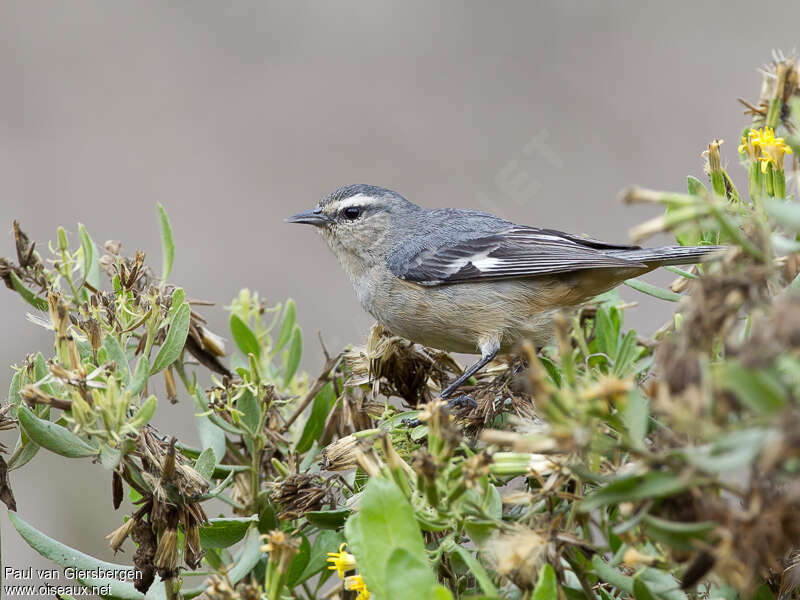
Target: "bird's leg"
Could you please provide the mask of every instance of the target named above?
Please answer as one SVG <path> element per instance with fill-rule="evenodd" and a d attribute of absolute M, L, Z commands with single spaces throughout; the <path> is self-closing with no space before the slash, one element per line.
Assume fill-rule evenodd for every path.
<path fill-rule="evenodd" d="M 467 380 L 495 358 L 498 353 L 498 348 L 483 352 L 481 359 L 471 366 L 466 369 L 462 374 L 452 382 L 441 392 L 440 397 L 445 401 Z M 460 395 L 448 401 L 448 408 L 450 409 L 467 405 L 474 407 L 476 405 L 474 400 L 469 395 Z"/>
<path fill-rule="evenodd" d="M 467 369 L 444 389 L 440 395 L 441 400 L 446 400 L 468 379 L 496 357 L 499 351 L 499 347 L 483 350 L 481 359 Z M 448 401 L 447 405 L 448 409 L 459 408 L 466 406 L 476 407 L 476 402 L 468 395 L 464 394 L 456 397 Z M 415 427 L 423 423 L 417 419 L 404 419 L 403 422 L 406 427 Z"/>

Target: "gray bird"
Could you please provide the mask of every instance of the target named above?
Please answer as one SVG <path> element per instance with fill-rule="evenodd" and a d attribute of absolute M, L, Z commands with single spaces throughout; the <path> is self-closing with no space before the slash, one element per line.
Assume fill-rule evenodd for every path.
<path fill-rule="evenodd" d="M 546 345 L 552 336 L 552 319 L 559 310 L 576 306 L 630 279 L 662 266 L 695 263 L 721 248 L 714 246 L 690 247 L 673 246 L 645 249 L 635 246 L 612 244 L 559 231 L 519 225 L 486 213 L 462 209 L 427 209 L 413 204 L 396 192 L 376 186 L 360 184 L 343 187 L 323 198 L 316 208 L 287 218 L 287 222 L 314 225 L 326 240 L 352 282 L 361 306 L 389 331 L 417 343 L 447 351 L 480 354 L 482 358 L 443 390 L 440 397 L 447 399 L 461 384 L 502 352 L 508 352 L 521 340 L 529 340 L 538 347 Z"/>

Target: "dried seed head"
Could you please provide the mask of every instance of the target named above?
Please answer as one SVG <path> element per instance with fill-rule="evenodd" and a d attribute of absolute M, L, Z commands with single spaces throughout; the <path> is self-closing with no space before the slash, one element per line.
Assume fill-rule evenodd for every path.
<path fill-rule="evenodd" d="M 433 482 L 435 479 L 438 471 L 436 463 L 433 456 L 426 449 L 418 449 L 413 455 L 411 461 L 411 467 L 422 479 L 429 483 Z"/>
<path fill-rule="evenodd" d="M 82 368 L 82 363 L 80 355 L 77 344 L 72 336 L 69 336 L 66 341 L 69 359 L 71 368 L 76 370 Z"/>
<path fill-rule="evenodd" d="M 118 551 L 131 532 L 136 522 L 135 518 L 131 517 L 117 529 L 116 529 L 104 538 L 110 540 L 109 544 L 115 553 Z"/>
<path fill-rule="evenodd" d="M 169 401 L 173 404 L 177 403 L 178 399 L 177 394 L 177 390 L 171 365 L 164 370 L 165 388 L 166 394 Z"/>
<path fill-rule="evenodd" d="M 227 579 L 215 574 L 205 581 L 206 588 L 201 597 L 204 596 L 210 600 L 239 600 L 239 596 L 231 586 Z"/>
<path fill-rule="evenodd" d="M 382 465 L 373 448 L 362 449 L 360 446 L 356 446 L 354 452 L 358 465 L 371 477 L 376 477 L 380 475 Z"/>
<path fill-rule="evenodd" d="M 224 338 L 214 333 L 207 328 L 201 325 L 198 325 L 198 329 L 200 334 L 203 348 L 216 357 L 225 357 L 225 349 Z"/>
<path fill-rule="evenodd" d="M 625 565 L 632 568 L 637 568 L 640 566 L 652 566 L 658 562 L 658 558 L 657 557 L 645 554 L 633 547 L 629 547 L 624 553 L 622 561 Z"/>
<path fill-rule="evenodd" d="M 187 565 L 192 569 L 197 569 L 200 565 L 205 552 L 202 548 L 199 535 L 199 528 L 197 524 L 193 524 L 185 528 L 184 541 L 184 559 Z"/>
<path fill-rule="evenodd" d="M 366 346 L 351 348 L 344 354 L 343 359 L 346 369 L 349 374 L 348 385 L 358 385 L 371 382 L 373 386 L 373 394 L 377 395 L 383 382 L 385 388 L 383 392 L 387 395 L 397 395 L 405 399 L 410 405 L 415 406 L 430 399 L 431 393 L 428 384 L 429 378 L 440 387 L 444 387 L 452 374 L 461 373 L 457 364 L 448 354 L 430 350 L 399 337 L 391 335 L 377 323 L 371 330 Z"/>
<path fill-rule="evenodd" d="M 236 592 L 240 600 L 259 600 L 262 596 L 262 590 L 258 585 L 254 585 L 245 581 L 236 585 Z"/>
<path fill-rule="evenodd" d="M 724 142 L 721 140 L 717 139 L 709 143 L 707 150 L 702 153 L 702 157 L 706 159 L 706 163 L 704 169 L 707 174 L 717 173 L 722 170 L 721 166 L 720 147 Z"/>
<path fill-rule="evenodd" d="M 47 405 L 64 410 L 71 410 L 75 405 L 77 401 L 61 399 L 47 394 L 37 387 L 33 385 L 26 385 L 19 392 L 21 398 L 30 406 L 37 404 Z"/>
<path fill-rule="evenodd" d="M 329 496 L 328 490 L 321 478 L 304 473 L 300 474 L 293 474 L 277 484 L 271 495 L 272 500 L 283 509 L 278 515 L 280 519 L 296 519 L 311 511 L 320 510 Z"/>
<path fill-rule="evenodd" d="M 474 487 L 480 479 L 489 475 L 491 462 L 491 455 L 487 452 L 483 451 L 470 457 L 464 461 L 462 470 L 465 484 L 468 488 Z"/>
<path fill-rule="evenodd" d="M 114 255 L 119 255 L 122 246 L 122 242 L 118 240 L 107 240 L 104 245 L 107 252 Z"/>
<path fill-rule="evenodd" d="M 158 543 L 154 559 L 154 566 L 161 571 L 172 573 L 176 571 L 178 558 L 178 534 L 177 529 L 168 528 L 162 535 Z"/>
<path fill-rule="evenodd" d="M 99 322 L 93 318 L 89 318 L 84 324 L 84 330 L 94 351 L 96 352 L 102 344 L 103 338 L 103 333 Z"/>
<path fill-rule="evenodd" d="M 360 442 L 353 434 L 341 438 L 325 447 L 322 451 L 322 458 L 321 465 L 323 469 L 330 471 L 341 471 L 351 469 L 357 467 L 357 461 L 355 451 Z"/>
<path fill-rule="evenodd" d="M 50 318 L 55 332 L 58 338 L 62 339 L 66 336 L 66 332 L 69 325 L 69 306 L 64 302 L 59 294 L 51 291 L 47 295 Z"/>
<path fill-rule="evenodd" d="M 539 571 L 544 564 L 546 556 L 547 544 L 543 537 L 531 529 L 516 527 L 510 531 L 493 535 L 487 542 L 483 550 L 486 557 L 497 573 L 510 579 L 517 585 L 523 589 L 532 589 L 537 581 Z"/>

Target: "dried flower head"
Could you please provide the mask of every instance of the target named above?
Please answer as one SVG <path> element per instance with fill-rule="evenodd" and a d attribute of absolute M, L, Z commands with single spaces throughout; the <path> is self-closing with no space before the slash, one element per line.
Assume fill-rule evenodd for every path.
<path fill-rule="evenodd" d="M 326 502 L 332 500 L 326 482 L 320 477 L 304 473 L 293 474 L 276 484 L 271 496 L 272 500 L 282 508 L 278 516 L 283 520 L 300 518 L 307 512 L 320 510 Z"/>
<path fill-rule="evenodd" d="M 323 448 L 321 465 L 323 469 L 330 471 L 340 471 L 347 470 L 357 467 L 357 461 L 355 451 L 361 442 L 352 434 L 341 438 Z"/>
<path fill-rule="evenodd" d="M 300 543 L 298 539 L 292 537 L 280 530 L 274 530 L 266 534 L 262 535 L 261 538 L 265 543 L 261 546 L 261 551 L 269 554 L 269 560 L 276 566 L 278 573 L 283 574 L 287 572 L 292 559 L 298 551 Z"/>
<path fill-rule="evenodd" d="M 547 542 L 543 537 L 533 530 L 519 526 L 515 526 L 507 531 L 495 533 L 486 543 L 482 550 L 483 554 L 499 575 L 510 578 L 517 586 L 523 589 L 532 589 L 537 581 L 539 571 L 545 562 L 547 551 Z"/>

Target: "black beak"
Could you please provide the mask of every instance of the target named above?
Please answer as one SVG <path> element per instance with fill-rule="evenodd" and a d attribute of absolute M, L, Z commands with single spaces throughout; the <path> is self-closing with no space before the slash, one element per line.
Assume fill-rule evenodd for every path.
<path fill-rule="evenodd" d="M 318 227 L 326 225 L 330 222 L 330 218 L 322 212 L 321 208 L 317 208 L 296 214 L 285 219 L 285 222 L 290 223 L 310 224 Z"/>

